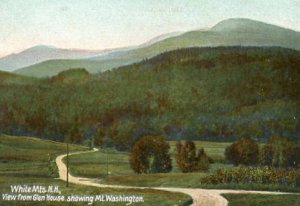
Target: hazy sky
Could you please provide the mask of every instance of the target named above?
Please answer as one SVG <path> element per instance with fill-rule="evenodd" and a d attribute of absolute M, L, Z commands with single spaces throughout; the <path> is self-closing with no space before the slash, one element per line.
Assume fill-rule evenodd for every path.
<path fill-rule="evenodd" d="M 300 31 L 300 0 L 0 0 L 0 56 L 19 51 L 40 44 L 50 45 L 63 48 L 101 49 L 140 44 L 158 35 L 175 31 L 186 31 L 196 29 L 210 27 L 223 19 L 240 17 L 253 19 L 266 22 Z"/>

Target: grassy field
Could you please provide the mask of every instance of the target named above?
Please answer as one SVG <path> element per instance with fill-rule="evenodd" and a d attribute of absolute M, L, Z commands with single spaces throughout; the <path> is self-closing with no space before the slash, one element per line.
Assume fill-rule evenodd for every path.
<path fill-rule="evenodd" d="M 81 195 L 88 195 L 109 194 L 116 195 L 120 194 L 125 195 L 130 195 L 143 196 L 144 200 L 144 204 L 140 203 L 133 203 L 133 205 L 182 205 L 186 205 L 192 200 L 189 196 L 182 194 L 150 190 L 127 190 L 102 188 L 98 188 L 82 186 L 71 184 L 67 189 L 66 183 L 52 177 L 57 177 L 57 169 L 55 163 L 55 158 L 58 154 L 62 154 L 66 152 L 66 144 L 35 138 L 10 136 L 0 135 L 0 193 L 11 193 L 10 186 L 19 184 L 22 185 L 42 185 L 47 186 L 56 184 L 64 195 L 76 194 Z M 1 196 L 0 201 L 0 205 L 41 205 L 41 202 L 24 202 L 4 201 Z M 70 151 L 87 150 L 86 147 L 75 145 L 70 145 Z M 95 202 L 95 205 L 124 205 L 124 203 L 108 202 Z M 43 202 L 43 205 L 47 206 L 54 205 L 64 205 L 67 203 L 49 202 Z M 68 205 L 87 205 L 87 203 L 68 203 Z"/>
<path fill-rule="evenodd" d="M 129 152 L 121 152 L 114 149 L 102 149 L 98 152 L 85 154 L 75 155 L 70 157 L 71 169 L 72 173 L 76 175 L 84 176 L 89 177 L 100 177 L 107 176 L 107 173 L 112 176 L 127 175 L 133 174 L 133 172 L 129 165 Z M 211 165 L 210 171 L 214 171 L 219 168 L 224 167 L 230 167 L 233 165 L 224 164 L 224 153 L 225 149 L 230 143 L 213 142 L 203 141 L 196 141 L 197 148 L 203 147 L 209 156 L 212 157 L 215 163 Z M 172 172 L 174 173 L 181 172 L 177 166 L 174 156 L 176 141 L 170 141 L 170 150 L 173 162 L 173 168 Z"/>
<path fill-rule="evenodd" d="M 206 152 L 214 161 L 219 162 L 224 162 L 225 156 L 224 157 L 225 148 L 231 144 L 232 143 L 224 142 L 218 142 L 200 141 L 195 141 L 196 147 L 200 149 L 201 147 L 205 149 Z M 170 141 L 171 151 L 173 152 L 176 148 L 176 141 Z"/>
<path fill-rule="evenodd" d="M 55 163 L 55 158 L 60 154 L 66 153 L 66 144 L 56 142 L 48 140 L 44 140 L 36 138 L 18 136 L 12 136 L 0 135 L 0 175 L 11 175 L 30 176 L 49 177 L 53 177 L 57 176 L 57 169 Z M 89 148 L 76 145 L 70 145 L 70 151 L 79 151 L 86 150 Z"/>
<path fill-rule="evenodd" d="M 262 206 L 260 205 L 269 206 L 298 206 L 300 201 L 300 195 L 272 195 L 252 194 L 225 194 L 223 195 L 229 202 L 228 206 L 241 206 L 239 205 L 248 206 Z"/>
<path fill-rule="evenodd" d="M 188 187 L 197 187 L 200 185 L 200 181 L 203 176 L 207 174 L 206 172 L 186 173 L 182 173 L 177 166 L 174 156 L 174 152 L 176 143 L 174 140 L 170 142 L 171 149 L 170 149 L 173 162 L 173 168 L 171 173 L 163 174 L 135 175 L 129 165 L 129 153 L 116 151 L 115 149 L 101 149 L 97 152 L 70 156 L 70 165 L 71 173 L 75 175 L 94 178 L 99 178 L 101 183 L 141 186 L 165 186 Z M 196 141 L 197 148 L 203 147 L 209 156 L 213 158 L 216 163 L 210 165 L 210 172 L 217 170 L 215 169 L 226 167 L 233 167 L 229 164 L 224 164 L 224 151 L 226 146 L 231 143 L 212 142 L 204 141 Z"/>
<path fill-rule="evenodd" d="M 209 172 L 181 173 L 179 169 L 177 168 L 174 156 L 174 151 L 176 142 L 170 142 L 171 148 L 171 153 L 173 160 L 173 169 L 170 173 L 148 174 L 144 174 L 136 175 L 131 169 L 129 165 L 129 153 L 116 151 L 115 149 L 101 149 L 97 152 L 77 155 L 70 156 L 70 165 L 71 173 L 75 175 L 93 178 L 97 178 L 100 183 L 120 185 L 160 187 L 158 186 L 173 187 L 210 188 L 211 189 L 234 189 L 257 190 L 282 191 L 295 192 L 299 192 L 300 188 L 287 185 L 277 185 L 253 183 L 249 184 L 243 183 L 239 183 L 205 184 L 201 182 L 203 177 L 215 171 L 219 168 L 232 168 L 233 165 L 226 163 L 224 159 L 224 150 L 230 143 L 211 142 L 203 141 L 196 141 L 197 148 L 203 147 L 209 156 L 216 162 L 212 164 L 211 163 Z"/>

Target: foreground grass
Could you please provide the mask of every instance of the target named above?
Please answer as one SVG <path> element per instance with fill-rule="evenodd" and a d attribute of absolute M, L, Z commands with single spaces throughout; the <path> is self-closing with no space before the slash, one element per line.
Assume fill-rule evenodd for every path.
<path fill-rule="evenodd" d="M 228 206 L 239 206 L 243 205 L 244 206 L 262 206 L 260 205 L 267 206 L 298 206 L 300 201 L 300 195 L 274 195 L 254 194 L 223 194 L 223 196 L 227 199 L 229 203 Z"/>
<path fill-rule="evenodd" d="M 110 184 L 120 185 L 137 186 L 160 187 L 196 187 L 198 186 L 200 182 L 202 177 L 205 176 L 205 173 L 160 173 L 158 174 L 146 174 L 132 175 L 112 176 L 108 176 L 108 177 L 103 179 L 99 179 L 100 184 L 101 183 Z"/>
<path fill-rule="evenodd" d="M 8 136 L 2 135 L 0 139 L 0 193 L 11 193 L 10 185 L 41 185 L 45 186 L 54 185 L 58 185 L 63 195 L 77 194 L 78 195 L 97 195 L 101 194 L 124 195 L 130 195 L 143 196 L 144 200 L 144 204 L 140 203 L 133 203 L 132 205 L 186 205 L 191 202 L 191 198 L 188 196 L 183 194 L 152 190 L 114 189 L 89 187 L 71 184 L 67 188 L 65 182 L 52 178 L 57 176 L 57 168 L 55 163 L 55 159 L 57 155 L 66 153 L 66 144 L 36 138 Z M 52 202 L 26 202 L 4 201 L 1 194 L 0 199 L 0 205 L 27 205 L 32 206 L 43 205 L 47 206 L 58 205 L 66 205 L 66 203 Z M 87 150 L 88 148 L 76 145 L 70 145 L 70 151 Z M 124 205 L 124 203 L 108 202 L 95 202 L 95 205 Z M 87 205 L 87 203 L 67 203 L 69 205 Z"/>
<path fill-rule="evenodd" d="M 196 187 L 199 187 L 207 189 L 226 189 L 243 190 L 247 190 L 266 191 L 270 191 L 287 192 L 291 192 L 300 193 L 300 187 L 296 187 L 288 185 L 269 184 L 251 183 L 232 183 L 212 184 L 204 184 L 198 183 L 200 184 Z"/>
<path fill-rule="evenodd" d="M 89 187 L 71 184 L 67 188 L 65 182 L 48 178 L 25 177 L 9 176 L 5 176 L 1 175 L 0 178 L 0 193 L 11 193 L 10 188 L 11 185 L 19 184 L 34 185 L 41 185 L 46 186 L 53 185 L 57 185 L 61 191 L 61 194 L 66 195 L 98 195 L 102 194 L 125 195 L 129 195 L 142 196 L 145 202 L 141 203 L 132 203 L 132 205 L 147 205 L 151 206 L 162 205 L 188 205 L 192 201 L 190 197 L 184 194 L 167 192 L 148 189 L 147 190 L 127 189 L 117 189 L 103 188 Z M 82 205 L 87 205 L 87 203 L 81 203 L 51 202 L 33 202 L 25 201 L 27 202 L 4 201 L 0 197 L 0 205 L 23 205 L 36 206 L 41 205 L 46 206 L 75 205 L 81 206 Z M 93 206 L 94 205 L 105 205 L 109 206 L 120 205 L 124 205 L 127 203 L 117 202 L 94 202 Z"/>
<path fill-rule="evenodd" d="M 237 183 L 215 184 L 205 184 L 201 183 L 201 179 L 207 174 L 204 173 L 169 173 L 165 174 L 154 174 L 118 176 L 109 176 L 105 178 L 97 180 L 99 183 L 119 185 L 138 186 L 161 187 L 183 187 L 192 188 L 215 189 L 225 189 L 246 190 L 269 191 L 294 192 L 300 193 L 300 187 L 296 187 L 288 185 L 265 184 L 253 183 Z"/>

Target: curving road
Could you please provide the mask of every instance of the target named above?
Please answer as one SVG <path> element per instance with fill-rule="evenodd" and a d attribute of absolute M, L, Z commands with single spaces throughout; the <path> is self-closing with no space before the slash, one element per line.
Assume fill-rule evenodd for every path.
<path fill-rule="evenodd" d="M 117 185 L 109 185 L 97 183 L 92 178 L 76 177 L 69 174 L 68 178 L 70 183 L 103 188 L 109 187 L 110 188 L 114 188 L 137 189 L 154 189 L 167 191 L 174 192 L 179 192 L 187 194 L 193 198 L 193 204 L 190 206 L 227 206 L 228 202 L 221 194 L 230 193 L 240 194 L 242 193 L 269 194 L 289 194 L 287 193 L 276 192 L 260 191 L 256 191 L 234 190 L 215 190 L 209 189 L 187 188 L 153 187 L 136 187 Z M 56 163 L 58 168 L 59 174 L 59 179 L 66 181 L 67 177 L 67 170 L 66 165 L 62 162 L 63 158 L 67 156 L 66 154 L 56 157 Z M 98 151 L 98 149 L 93 149 L 95 150 L 89 151 L 77 152 L 71 153 L 68 155 L 73 155 L 77 154 L 93 152 Z"/>

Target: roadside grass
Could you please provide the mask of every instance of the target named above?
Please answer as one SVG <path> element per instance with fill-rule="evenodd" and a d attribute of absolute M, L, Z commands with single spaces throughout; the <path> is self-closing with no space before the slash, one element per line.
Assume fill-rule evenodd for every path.
<path fill-rule="evenodd" d="M 207 184 L 201 183 L 201 179 L 207 174 L 205 173 L 169 173 L 165 174 L 145 174 L 135 175 L 109 176 L 105 178 L 101 178 L 95 181 L 100 183 L 107 184 L 135 186 L 139 186 L 141 187 L 145 186 L 152 187 L 183 187 L 192 188 L 215 189 L 226 189 L 247 190 L 270 191 L 293 192 L 300 193 L 300 187 L 296 187 L 288 185 L 267 184 L 253 183 L 237 183 L 215 184 Z"/>
<path fill-rule="evenodd" d="M 71 173 L 78 176 L 90 177 L 95 178 L 100 177 L 107 176 L 107 171 L 112 175 L 121 175 L 134 174 L 132 170 L 129 165 L 129 154 L 126 152 L 120 152 L 113 149 L 100 149 L 100 151 L 96 152 L 89 153 L 77 155 L 73 155 L 69 157 L 69 161 L 70 169 Z M 64 158 L 64 162 L 66 162 L 66 158 Z"/>
<path fill-rule="evenodd" d="M 288 185 L 269 184 L 251 183 L 232 183 L 212 184 L 203 184 L 199 183 L 196 187 L 198 187 L 206 189 L 224 189 L 243 190 L 247 190 L 266 191 L 272 191 L 283 192 L 300 193 L 300 187 L 296 187 Z"/>
<path fill-rule="evenodd" d="M 10 185 L 39 185 L 43 186 L 58 185 L 63 195 L 69 195 L 73 194 L 84 195 L 97 195 L 101 194 L 124 195 L 130 195 L 143 196 L 145 203 L 132 203 L 132 205 L 147 205 L 151 206 L 162 205 L 189 205 L 192 200 L 189 196 L 184 194 L 153 190 L 122 189 L 100 188 L 90 187 L 72 184 L 67 187 L 65 182 L 54 178 L 58 176 L 55 161 L 57 155 L 66 153 L 66 144 L 47 140 L 29 137 L 20 137 L 1 135 L 0 140 L 0 193 L 11 193 Z M 22 205 L 37 206 L 42 204 L 46 206 L 75 205 L 87 205 L 87 203 L 45 202 L 36 202 L 4 201 L 1 195 L 0 200 L 0 205 L 17 206 Z M 70 152 L 87 150 L 89 148 L 81 146 L 69 144 Z M 94 202 L 94 205 L 124 205 L 124 202 Z"/>
<path fill-rule="evenodd" d="M 107 167 L 110 175 L 119 175 L 134 174 L 129 165 L 128 154 L 127 152 L 119 152 L 113 149 L 106 149 L 96 152 L 69 156 L 69 160 L 70 170 L 72 174 L 79 176 L 90 177 L 102 177 L 107 175 Z M 64 158 L 64 162 L 66 162 L 66 158 Z"/>
<path fill-rule="evenodd" d="M 221 196 L 223 196 L 227 199 L 229 203 L 228 206 L 242 206 L 240 205 L 247 206 L 262 206 L 260 205 L 267 206 L 298 206 L 300 201 L 300 195 L 294 194 L 275 195 L 255 194 L 224 194 Z"/>
<path fill-rule="evenodd" d="M 0 174 L 11 175 L 29 176 L 48 177 L 58 177 L 57 168 L 55 163 L 55 159 L 57 155 L 66 153 L 66 144 L 48 140 L 30 137 L 1 135 L 0 138 Z M 89 148 L 78 145 L 70 144 L 69 148 L 71 152 L 78 151 L 87 150 Z"/>
<path fill-rule="evenodd" d="M 206 174 L 204 173 L 160 173 L 156 174 L 142 174 L 114 176 L 109 176 L 105 178 L 101 179 L 97 181 L 104 184 L 113 184 L 117 185 L 118 184 L 122 185 L 135 186 L 139 186 L 144 187 L 142 186 L 155 187 L 196 187 L 200 183 L 202 176 L 203 178 Z"/>
<path fill-rule="evenodd" d="M 51 157 L 55 157 L 59 154 L 66 153 L 67 148 L 65 143 L 62 143 L 49 140 L 36 138 L 32 137 L 16 136 L 0 135 L 0 160 L 3 161 L 19 160 L 24 161 L 47 161 Z M 71 144 L 70 143 L 69 148 L 70 151 L 77 151 L 88 150 L 88 148 L 83 146 Z"/>
<path fill-rule="evenodd" d="M 187 195 L 179 193 L 174 193 L 162 191 L 147 189 L 142 190 L 134 189 L 121 189 L 101 188 L 82 186 L 73 184 L 69 184 L 69 187 L 65 187 L 66 183 L 62 181 L 49 178 L 25 177 L 0 175 L 0 186 L 1 184 L 0 193 L 2 194 L 7 193 L 12 194 L 9 186 L 18 184 L 31 186 L 35 185 L 44 186 L 54 185 L 59 187 L 61 194 L 66 196 L 71 195 L 99 195 L 103 194 L 112 195 L 128 195 L 142 196 L 145 202 L 141 203 L 133 203 L 130 205 L 147 205 L 151 206 L 162 205 L 176 205 L 180 206 L 190 205 L 187 203 L 191 203 L 191 198 Z M 50 206 L 75 205 L 86 206 L 87 202 L 80 203 L 78 202 L 53 202 L 45 201 L 41 202 L 25 201 L 5 201 L 0 198 L 0 205 L 6 205 L 10 206 L 14 205 L 23 205 L 36 206 L 41 205 L 46 206 Z M 94 202 L 92 205 L 119 206 L 127 204 L 122 202 Z"/>

